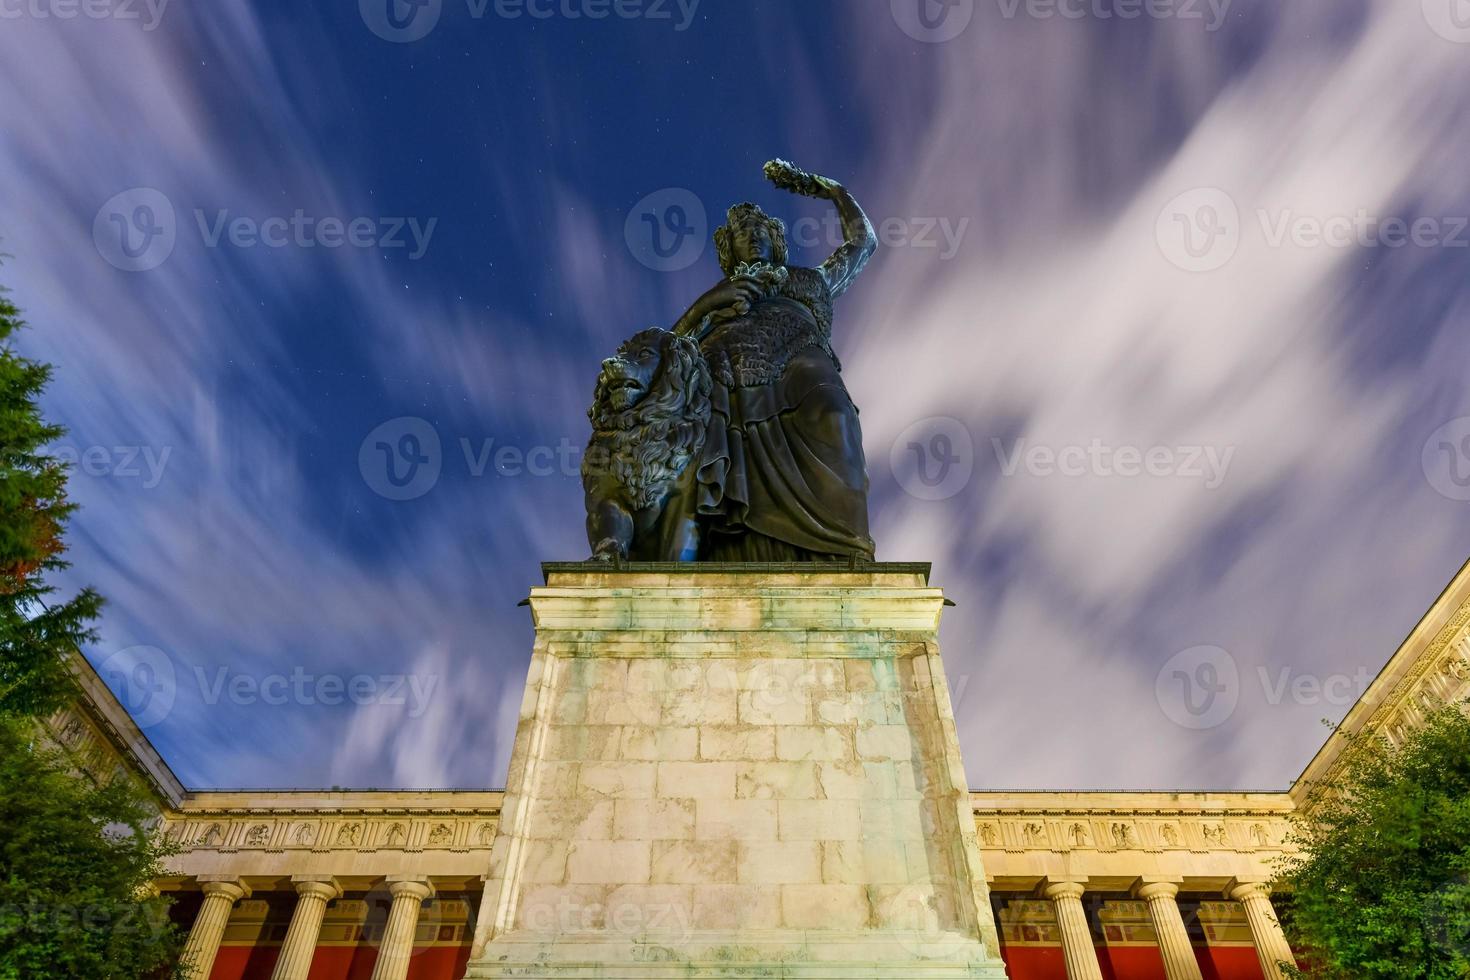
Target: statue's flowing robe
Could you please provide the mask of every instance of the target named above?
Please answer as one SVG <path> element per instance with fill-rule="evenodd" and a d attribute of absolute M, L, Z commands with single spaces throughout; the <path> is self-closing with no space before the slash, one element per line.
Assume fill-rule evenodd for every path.
<path fill-rule="evenodd" d="M 870 561 L 874 554 L 867 513 L 868 485 L 858 413 L 841 379 L 839 363 L 831 347 L 832 295 L 819 271 L 789 266 L 789 277 L 776 294 L 753 304 L 748 314 L 719 324 L 701 343 L 713 377 L 711 426 L 697 467 L 697 511 L 708 529 L 700 557 L 715 561 L 778 561 L 857 557 Z"/>

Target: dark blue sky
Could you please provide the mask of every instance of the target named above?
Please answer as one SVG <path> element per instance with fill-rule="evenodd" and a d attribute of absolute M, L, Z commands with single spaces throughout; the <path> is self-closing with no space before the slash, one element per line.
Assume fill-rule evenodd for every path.
<path fill-rule="evenodd" d="M 523 599 L 543 561 L 584 555 L 577 461 L 597 362 L 637 329 L 670 322 L 719 275 L 707 237 L 729 203 L 752 198 L 789 221 L 798 263 L 815 264 L 836 244 L 822 208 L 765 186 L 760 164 L 781 155 L 847 182 L 878 226 L 885 245 L 837 311 L 836 344 L 864 423 L 879 558 L 934 561 L 935 579 L 955 600 L 943 636 L 972 783 L 977 787 L 1276 788 L 1286 783 L 1470 552 L 1470 398 L 1466 395 L 1470 33 L 1438 7 L 1391 0 L 1159 0 L 1154 15 L 1125 19 L 1127 0 L 732 2 L 622 6 L 640 16 L 574 17 L 598 4 L 557 0 L 548 18 L 507 18 L 467 0 L 391 8 L 418 40 L 389 41 L 388 0 L 308 4 L 190 0 L 103 7 L 104 17 L 64 17 L 56 0 L 30 0 L 0 21 L 1 128 L 3 276 L 34 326 L 22 345 L 59 366 L 47 410 L 72 430 L 62 450 L 78 459 L 71 583 L 92 582 L 111 599 L 98 644 L 89 652 L 187 783 L 199 786 L 488 786 L 501 784 L 531 641 Z M 406 488 L 392 484 L 378 442 L 425 456 Z M 936 487 L 919 478 L 914 446 L 954 456 Z"/>

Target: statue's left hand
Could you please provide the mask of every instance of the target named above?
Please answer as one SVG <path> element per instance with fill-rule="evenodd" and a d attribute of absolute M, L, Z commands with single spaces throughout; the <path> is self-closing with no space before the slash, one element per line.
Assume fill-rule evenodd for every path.
<path fill-rule="evenodd" d="M 802 170 L 789 162 L 778 158 L 767 162 L 764 167 L 764 174 L 776 187 L 804 196 L 827 199 L 841 186 L 832 179 Z"/>

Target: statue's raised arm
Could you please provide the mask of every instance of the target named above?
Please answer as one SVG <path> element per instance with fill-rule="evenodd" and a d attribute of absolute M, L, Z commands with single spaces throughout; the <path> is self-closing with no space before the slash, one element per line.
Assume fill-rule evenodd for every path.
<path fill-rule="evenodd" d="M 877 239 L 872 225 L 849 191 L 834 179 L 803 171 L 784 160 L 776 159 L 765 164 L 764 173 L 775 186 L 804 196 L 830 200 L 837 209 L 845 241 L 818 268 L 834 298 L 842 294 L 855 280 L 876 249 Z"/>

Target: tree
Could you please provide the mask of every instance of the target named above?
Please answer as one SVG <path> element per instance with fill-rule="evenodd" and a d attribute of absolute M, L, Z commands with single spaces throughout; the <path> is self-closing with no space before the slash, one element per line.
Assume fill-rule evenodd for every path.
<path fill-rule="evenodd" d="M 168 919 L 169 900 L 146 892 L 147 885 L 162 874 L 161 859 L 170 851 L 150 828 L 157 811 L 127 775 L 98 782 L 72 767 L 64 751 L 34 738 L 23 723 L 11 718 L 0 721 L 0 871 L 0 976 L 8 980 L 45 977 L 108 978 L 135 980 L 169 975 L 180 945 L 177 927 Z"/>
<path fill-rule="evenodd" d="M 101 607 L 101 598 L 88 588 L 64 602 L 46 601 L 55 591 L 44 576 L 65 566 L 63 532 L 73 506 L 66 498 L 67 469 L 44 448 L 64 433 L 44 420 L 36 401 L 51 377 L 51 367 L 20 356 L 12 344 L 23 324 L 18 310 L 0 289 L 0 980 L 45 977 L 73 977 L 94 980 L 149 980 L 173 974 L 181 938 L 168 916 L 169 899 L 150 894 L 149 886 L 162 872 L 161 861 L 174 849 L 155 832 L 157 806 L 135 777 L 120 766 L 113 772 L 91 772 L 50 736 L 44 720 L 77 696 L 67 663 L 94 635 L 92 625 Z"/>
<path fill-rule="evenodd" d="M 101 608 L 101 597 L 87 589 L 64 603 L 47 605 L 45 600 L 54 590 L 43 580 L 46 572 L 64 568 L 62 532 L 73 507 L 66 499 L 67 467 L 45 451 L 46 446 L 62 436 L 65 430 L 44 420 L 35 401 L 51 378 L 51 367 L 20 356 L 13 347 L 14 334 L 25 326 L 18 310 L 0 289 L 0 715 L 35 717 L 45 715 L 63 705 L 73 692 L 65 662 L 81 644 L 95 638 L 90 625 Z"/>
<path fill-rule="evenodd" d="M 1293 895 L 1283 923 L 1294 946 L 1312 966 L 1309 975 L 1329 980 L 1450 980 L 1470 976 L 1470 719 L 1459 705 L 1432 712 L 1424 725 L 1396 748 L 1377 736 L 1350 736 L 1341 776 L 1316 789 L 1315 804 L 1297 818 L 1293 841 L 1302 852 L 1285 867 L 1279 885 Z"/>

